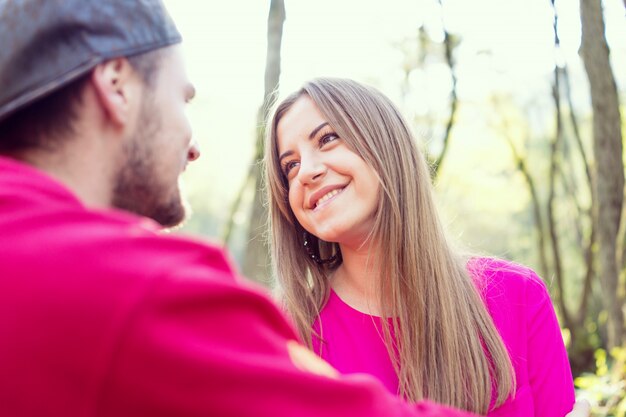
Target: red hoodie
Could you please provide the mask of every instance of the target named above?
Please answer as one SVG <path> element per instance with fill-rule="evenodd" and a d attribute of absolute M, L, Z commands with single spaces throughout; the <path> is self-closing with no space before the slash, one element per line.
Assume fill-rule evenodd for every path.
<path fill-rule="evenodd" d="M 172 235 L 160 236 L 156 223 L 116 210 L 97 211 L 86 208 L 68 189 L 40 171 L 0 156 L 0 417 L 43 417 L 238 416 L 242 417 L 373 416 L 459 416 L 468 415 L 429 404 L 408 405 L 387 392 L 380 383 L 368 376 L 336 377 L 322 376 L 308 370 L 320 365 L 296 344 L 297 355 L 291 355 L 287 345 L 298 339 L 291 325 L 263 292 L 236 278 L 221 248 Z"/>

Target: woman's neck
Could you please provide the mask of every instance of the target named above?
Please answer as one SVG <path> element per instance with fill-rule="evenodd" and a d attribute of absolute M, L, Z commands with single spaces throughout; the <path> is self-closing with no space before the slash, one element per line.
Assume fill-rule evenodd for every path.
<path fill-rule="evenodd" d="M 381 311 L 380 306 L 379 294 L 380 282 L 380 275 L 377 271 L 378 263 L 378 252 L 369 245 L 366 247 L 355 249 L 339 245 L 341 249 L 343 262 L 334 273 L 331 280 L 332 287 L 336 294 L 346 303 L 355 309 L 367 314 L 379 316 Z"/>

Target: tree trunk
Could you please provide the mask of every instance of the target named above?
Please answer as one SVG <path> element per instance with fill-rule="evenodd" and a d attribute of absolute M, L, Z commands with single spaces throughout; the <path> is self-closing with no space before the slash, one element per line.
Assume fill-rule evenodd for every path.
<path fill-rule="evenodd" d="M 262 167 L 264 126 L 272 99 L 278 87 L 281 68 L 281 48 L 283 27 L 286 16 L 284 0 L 271 0 L 268 18 L 267 47 L 267 53 L 265 73 L 264 99 L 258 114 L 258 126 L 255 150 L 255 156 L 251 172 L 254 179 L 254 195 L 249 228 L 247 244 L 243 266 L 243 271 L 246 276 L 256 281 L 267 284 L 271 281 L 270 266 L 266 235 L 267 223 L 267 210 L 262 189 Z"/>
<path fill-rule="evenodd" d="M 599 248 L 599 272 L 605 304 L 608 314 L 608 348 L 621 345 L 624 332 L 624 318 L 618 289 L 619 271 L 617 260 L 617 239 L 620 226 L 624 192 L 624 170 L 620 112 L 616 85 L 609 59 L 609 50 L 604 33 L 605 29 L 602 11 L 601 0 L 581 0 L 582 43 L 580 51 L 589 81 L 593 113 L 593 147 L 595 158 L 595 185 L 597 204 L 593 219 L 596 223 Z"/>

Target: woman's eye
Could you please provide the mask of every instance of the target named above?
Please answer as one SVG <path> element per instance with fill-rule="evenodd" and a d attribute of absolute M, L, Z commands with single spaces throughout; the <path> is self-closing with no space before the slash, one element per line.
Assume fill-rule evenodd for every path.
<path fill-rule="evenodd" d="M 299 163 L 298 161 L 292 160 L 293 161 L 289 161 L 283 164 L 283 171 L 286 177 L 287 176 L 288 176 L 291 170 L 296 167 Z"/>
<path fill-rule="evenodd" d="M 337 134 L 333 132 L 334 133 L 329 133 L 325 134 L 319 139 L 319 143 L 320 147 L 326 145 L 326 144 L 335 140 L 339 138 Z"/>

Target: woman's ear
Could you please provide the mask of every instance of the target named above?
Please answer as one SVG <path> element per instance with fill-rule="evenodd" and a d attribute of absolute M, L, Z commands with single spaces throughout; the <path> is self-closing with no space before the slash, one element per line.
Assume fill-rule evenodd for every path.
<path fill-rule="evenodd" d="M 112 122 L 120 127 L 126 126 L 129 122 L 134 111 L 135 106 L 139 105 L 139 90 L 140 80 L 129 62 L 126 58 L 116 58 L 97 65 L 92 74 L 92 82 L 97 96 L 102 108 Z"/>

